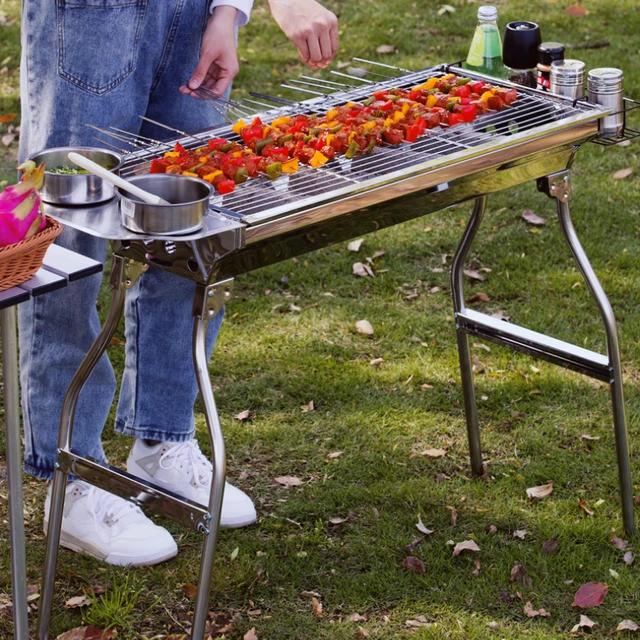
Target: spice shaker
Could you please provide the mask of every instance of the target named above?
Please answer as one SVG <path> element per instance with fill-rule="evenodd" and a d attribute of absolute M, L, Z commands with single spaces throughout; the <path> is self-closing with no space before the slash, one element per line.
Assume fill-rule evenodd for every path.
<path fill-rule="evenodd" d="M 556 42 L 544 42 L 538 46 L 537 81 L 537 88 L 544 91 L 549 91 L 550 87 L 550 77 L 551 65 L 553 61 L 564 59 L 565 48 L 563 44 Z"/>
<path fill-rule="evenodd" d="M 623 82 L 623 72 L 615 68 L 597 68 L 588 72 L 588 102 L 601 105 L 611 109 L 611 115 L 603 117 L 599 123 L 600 132 L 605 136 L 612 137 L 622 135 L 624 127 Z"/>
<path fill-rule="evenodd" d="M 567 59 L 552 61 L 550 75 L 550 92 L 562 96 L 569 97 L 575 99 L 582 98 L 584 94 L 584 85 L 585 63 L 579 60 Z"/>

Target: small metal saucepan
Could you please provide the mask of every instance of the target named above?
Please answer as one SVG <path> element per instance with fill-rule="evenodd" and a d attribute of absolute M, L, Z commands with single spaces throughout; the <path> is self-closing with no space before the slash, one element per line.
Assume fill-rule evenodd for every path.
<path fill-rule="evenodd" d="M 84 206 L 104 202 L 114 197 L 115 193 L 113 186 L 94 174 L 75 174 L 55 173 L 51 171 L 65 167 L 75 168 L 68 158 L 68 153 L 74 151 L 92 160 L 111 172 L 118 174 L 123 158 L 118 154 L 107 149 L 76 147 L 62 147 L 43 150 L 30 156 L 29 160 L 34 161 L 37 165 L 45 163 L 45 173 L 43 185 L 39 192 L 41 199 L 47 203 L 68 206 Z"/>
<path fill-rule="evenodd" d="M 159 196 L 171 204 L 165 205 L 154 205 L 145 203 L 136 197 L 116 187 L 116 191 L 120 197 L 121 222 L 125 228 L 138 233 L 146 233 L 162 235 L 173 234 L 186 234 L 194 232 L 202 227 L 208 212 L 209 199 L 213 189 L 209 183 L 194 177 L 170 174 L 149 174 L 130 177 L 128 181 L 146 191 Z"/>

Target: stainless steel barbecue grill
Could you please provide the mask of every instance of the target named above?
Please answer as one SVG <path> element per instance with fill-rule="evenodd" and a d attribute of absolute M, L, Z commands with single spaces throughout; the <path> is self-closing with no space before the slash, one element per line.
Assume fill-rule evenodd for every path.
<path fill-rule="evenodd" d="M 48 206 L 46 212 L 68 225 L 113 241 L 112 305 L 103 329 L 71 384 L 63 408 L 41 603 L 40 638 L 47 638 L 66 473 L 70 473 L 203 532 L 203 551 L 192 637 L 203 637 L 225 472 L 224 444 L 207 370 L 204 342 L 207 323 L 230 297 L 233 276 L 473 199 L 474 209 L 455 256 L 452 269 L 452 287 L 472 471 L 477 475 L 484 473 L 467 335 L 474 334 L 610 383 L 624 523 L 629 534 L 634 530 L 632 490 L 616 325 L 611 307 L 575 234 L 569 211 L 571 189 L 569 169 L 581 144 L 598 136 L 598 121 L 610 111 L 582 101 L 573 101 L 518 86 L 519 99 L 501 112 L 479 116 L 474 122 L 432 130 L 412 144 L 378 147 L 369 157 L 335 158 L 320 168 L 302 167 L 299 172 L 270 181 L 265 178 L 251 179 L 226 196 L 214 196 L 206 226 L 191 236 L 156 237 L 131 233 L 120 224 L 117 199 L 98 207 L 75 209 Z M 197 505 L 134 478 L 124 472 L 78 456 L 70 447 L 75 405 L 81 389 L 109 343 L 122 313 L 125 293 L 151 264 L 195 281 L 193 355 L 212 444 L 214 473 L 209 506 Z M 462 267 L 486 209 L 487 195 L 535 179 L 539 189 L 556 201 L 561 229 L 602 315 L 607 341 L 607 355 L 598 354 L 465 308 Z M 451 66 L 442 66 L 316 96 L 295 105 L 275 106 L 258 114 L 266 123 L 282 115 L 316 112 L 368 97 L 375 90 L 418 85 L 429 77 L 449 72 L 507 85 Z M 151 159 L 169 148 L 156 145 L 129 152 L 121 173 L 126 177 L 148 171 Z M 180 137 L 178 141 L 187 148 L 202 146 L 210 137 L 238 138 L 227 125 Z"/>

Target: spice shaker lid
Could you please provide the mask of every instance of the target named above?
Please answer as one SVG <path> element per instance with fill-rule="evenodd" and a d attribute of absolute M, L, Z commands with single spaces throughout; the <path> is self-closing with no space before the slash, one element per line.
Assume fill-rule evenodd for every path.
<path fill-rule="evenodd" d="M 535 69 L 537 62 L 537 48 L 541 41 L 540 29 L 538 24 L 528 21 L 515 21 L 507 23 L 505 30 L 503 41 L 503 61 L 506 66 L 512 69 L 524 70 L 529 69 Z"/>
<path fill-rule="evenodd" d="M 570 86 L 580 85 L 584 83 L 585 63 L 581 61 L 572 59 L 556 60 L 551 63 L 550 80 L 552 84 Z"/>
<path fill-rule="evenodd" d="M 623 89 L 623 73 L 620 69 L 614 68 L 597 68 L 589 71 L 588 76 L 588 86 L 589 90 L 599 93 L 614 93 Z"/>
<path fill-rule="evenodd" d="M 498 17 L 498 11 L 496 7 L 489 5 L 479 7 L 477 15 L 479 20 L 488 21 L 496 21 Z"/>
<path fill-rule="evenodd" d="M 554 42 L 543 42 L 538 47 L 538 62 L 544 65 L 551 65 L 554 60 L 560 60 L 564 59 L 565 47 L 562 43 Z"/>

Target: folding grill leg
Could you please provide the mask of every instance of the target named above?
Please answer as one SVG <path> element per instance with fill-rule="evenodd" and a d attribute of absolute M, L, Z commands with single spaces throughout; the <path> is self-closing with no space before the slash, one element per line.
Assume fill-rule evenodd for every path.
<path fill-rule="evenodd" d="M 197 285 L 193 308 L 194 322 L 192 347 L 194 365 L 200 392 L 205 410 L 205 415 L 211 444 L 213 472 L 209 502 L 209 526 L 203 529 L 204 537 L 191 637 L 194 640 L 200 640 L 204 638 L 205 625 L 209 609 L 208 605 L 215 552 L 220 520 L 226 472 L 226 462 L 224 441 L 208 371 L 208 362 L 206 350 L 207 323 L 219 313 L 225 303 L 230 299 L 233 280 L 229 279 L 209 286 Z"/>
<path fill-rule="evenodd" d="M 558 219 L 566 241 L 576 262 L 599 309 L 605 329 L 608 356 L 611 374 L 610 383 L 620 490 L 621 494 L 623 521 L 626 532 L 631 536 L 635 530 L 633 493 L 623 392 L 622 373 L 616 320 L 610 303 L 597 277 L 579 240 L 572 222 L 568 203 L 571 197 L 570 171 L 565 170 L 538 180 L 538 189 L 557 201 Z"/>
<path fill-rule="evenodd" d="M 467 427 L 472 473 L 480 477 L 483 473 L 483 466 L 478 419 L 474 388 L 471 356 L 468 335 L 456 324 L 457 340 Z M 462 238 L 458 246 L 453 260 L 451 277 L 454 308 L 455 315 L 464 312 L 465 306 L 463 284 L 463 270 L 466 257 L 480 226 L 486 208 L 487 196 L 476 199 L 473 211 Z"/>
<path fill-rule="evenodd" d="M 126 290 L 131 287 L 148 266 L 113 255 L 111 276 L 112 298 L 107 318 L 100 332 L 71 381 L 63 402 L 58 439 L 58 453 L 69 450 L 71 445 L 74 419 L 77 402 L 82 389 L 110 343 L 123 312 Z M 55 464 L 48 528 L 43 579 L 40 601 L 38 628 L 38 640 L 48 640 L 51 615 L 51 610 L 65 495 L 67 473 L 61 469 L 59 462 Z"/>

